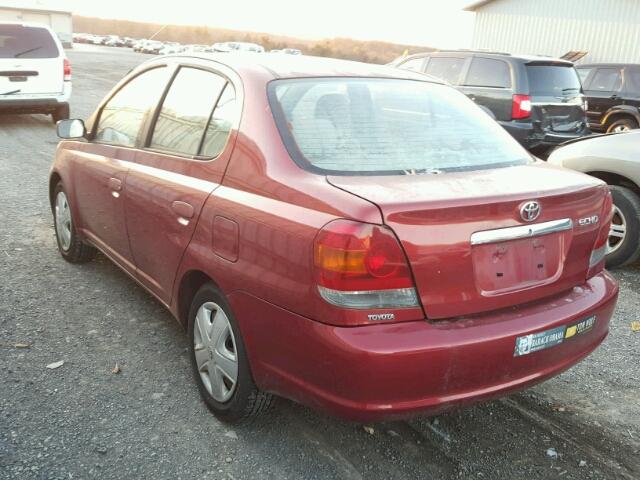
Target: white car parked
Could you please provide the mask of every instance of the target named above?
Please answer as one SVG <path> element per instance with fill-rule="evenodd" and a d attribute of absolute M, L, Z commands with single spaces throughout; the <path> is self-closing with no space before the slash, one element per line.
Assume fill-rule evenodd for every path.
<path fill-rule="evenodd" d="M 40 24 L 0 22 L 0 112 L 19 113 L 36 113 L 51 114 L 54 122 L 69 118 L 69 100 L 71 93 L 71 66 L 55 33 L 47 26 Z"/>

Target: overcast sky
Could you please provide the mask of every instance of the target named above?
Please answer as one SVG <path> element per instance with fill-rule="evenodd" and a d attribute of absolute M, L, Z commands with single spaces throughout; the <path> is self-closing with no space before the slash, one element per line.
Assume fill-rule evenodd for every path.
<path fill-rule="evenodd" d="M 212 0 L 155 0 L 31 0 L 37 3 L 71 9 L 75 14 L 111 18 L 119 18 L 160 23 L 189 24 L 263 32 L 313 39 L 340 37 L 382 40 L 447 48 L 464 48 L 470 46 L 473 27 L 473 14 L 461 10 L 473 0 L 387 0 L 383 1 L 369 0 Z M 30 0 L 21 0 L 20 4 L 25 5 Z"/>

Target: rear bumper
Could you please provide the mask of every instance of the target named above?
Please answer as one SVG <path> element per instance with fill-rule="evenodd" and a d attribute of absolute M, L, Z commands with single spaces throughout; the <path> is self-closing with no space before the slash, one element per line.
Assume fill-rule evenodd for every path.
<path fill-rule="evenodd" d="M 584 358 L 605 339 L 618 294 L 617 282 L 604 271 L 581 286 L 552 299 L 501 312 L 448 322 L 412 322 L 345 328 L 327 325 L 301 317 L 243 293 L 230 294 L 230 300 L 242 331 L 256 384 L 261 388 L 348 419 L 363 421 L 399 418 L 421 414 L 436 414 L 467 404 L 504 395 L 530 386 L 560 373 Z M 593 329 L 553 347 L 518 357 L 514 356 L 516 337 L 569 324 L 592 315 L 598 316 Z"/>
<path fill-rule="evenodd" d="M 565 133 L 554 132 L 538 129 L 532 123 L 511 121 L 512 122 L 499 122 L 518 142 L 526 148 L 532 148 L 540 146 L 555 146 L 570 140 L 590 135 L 591 133 L 590 129 L 586 126 L 577 132 Z"/>
<path fill-rule="evenodd" d="M 72 87 L 70 82 L 64 82 L 64 90 L 60 93 L 44 94 L 0 95 L 0 113 L 48 113 L 53 112 L 56 108 L 69 103 Z"/>

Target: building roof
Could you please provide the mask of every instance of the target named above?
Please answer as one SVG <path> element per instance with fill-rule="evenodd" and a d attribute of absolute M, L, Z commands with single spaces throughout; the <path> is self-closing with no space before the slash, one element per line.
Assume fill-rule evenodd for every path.
<path fill-rule="evenodd" d="M 485 5 L 490 3 L 494 1 L 495 0 L 483 0 L 481 1 L 476 1 L 469 5 L 464 8 L 465 11 L 475 12 L 476 11 Z"/>

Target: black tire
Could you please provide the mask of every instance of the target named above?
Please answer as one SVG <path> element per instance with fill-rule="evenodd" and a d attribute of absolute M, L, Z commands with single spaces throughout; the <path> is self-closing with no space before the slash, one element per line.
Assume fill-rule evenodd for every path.
<path fill-rule="evenodd" d="M 79 264 L 89 262 L 95 257 L 97 250 L 92 246 L 87 244 L 80 239 L 76 231 L 72 221 L 70 225 L 71 236 L 69 246 L 65 249 L 61 240 L 57 223 L 58 219 L 56 213 L 56 200 L 60 192 L 66 193 L 61 181 L 56 186 L 52 198 L 52 208 L 54 220 L 54 224 L 58 249 L 63 258 L 70 263 Z"/>
<path fill-rule="evenodd" d="M 230 307 L 224 296 L 213 284 L 209 283 L 202 286 L 195 295 L 190 308 L 189 315 L 188 331 L 190 348 L 190 356 L 193 374 L 200 393 L 203 400 L 211 412 L 219 419 L 227 423 L 244 423 L 252 420 L 269 410 L 275 400 L 273 395 L 260 391 L 254 383 L 240 330 Z M 232 396 L 223 403 L 216 400 L 207 390 L 203 382 L 196 362 L 195 349 L 195 318 L 200 307 L 210 301 L 221 307 L 229 321 L 235 342 L 235 351 L 238 364 L 238 378 Z"/>
<path fill-rule="evenodd" d="M 57 122 L 61 120 L 65 120 L 70 118 L 70 108 L 68 104 L 64 104 L 59 106 L 58 106 L 55 111 L 50 115 L 52 115 L 53 123 L 57 125 Z"/>
<path fill-rule="evenodd" d="M 606 262 L 607 268 L 616 268 L 634 263 L 640 259 L 640 197 L 634 192 L 627 188 L 619 186 L 610 186 L 610 189 L 614 204 L 619 210 L 625 221 L 626 225 L 626 230 L 625 237 L 618 248 L 607 255 Z"/>
<path fill-rule="evenodd" d="M 621 127 L 630 130 L 638 128 L 638 123 L 633 118 L 629 117 L 623 117 L 614 121 L 607 126 L 606 133 L 612 133 Z"/>

